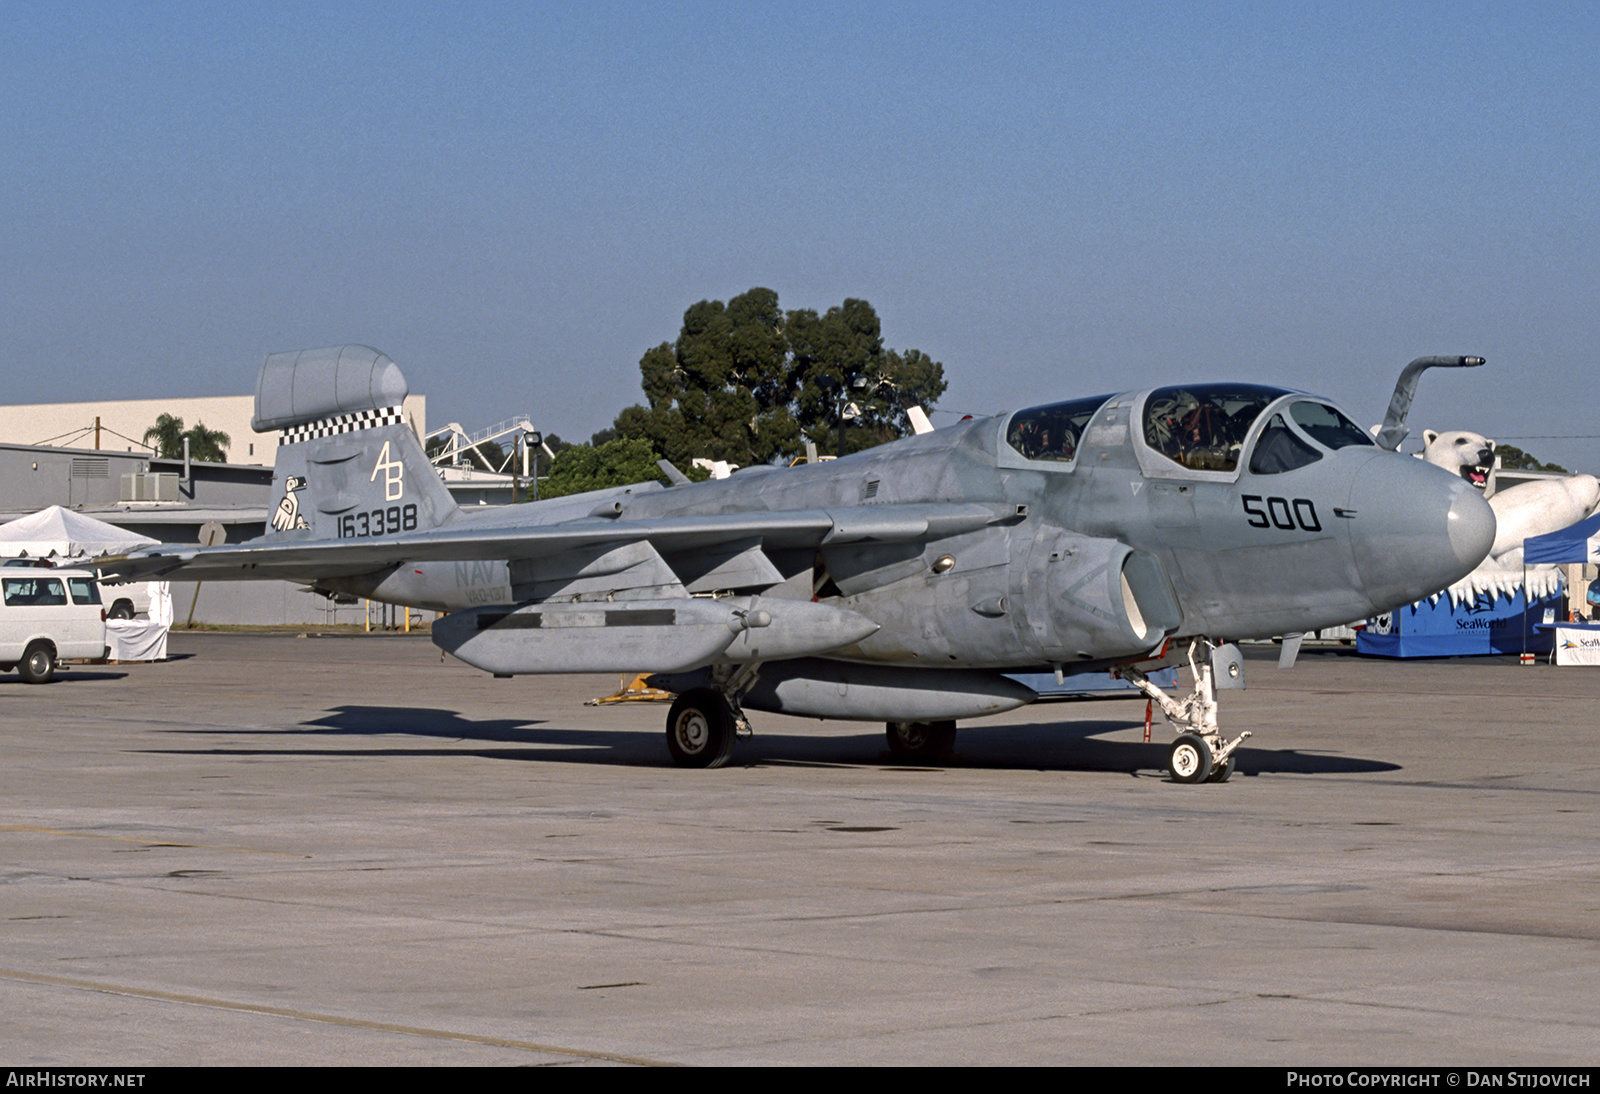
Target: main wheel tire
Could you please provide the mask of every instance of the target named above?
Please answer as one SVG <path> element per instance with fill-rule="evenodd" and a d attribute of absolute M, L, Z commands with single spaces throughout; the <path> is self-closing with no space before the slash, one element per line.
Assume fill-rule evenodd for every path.
<path fill-rule="evenodd" d="M 953 720 L 929 723 L 915 722 L 886 722 L 886 736 L 889 752 L 894 758 L 909 759 L 928 759 L 948 757 L 953 751 L 957 725 Z"/>
<path fill-rule="evenodd" d="M 1213 753 L 1202 737 L 1195 734 L 1187 733 L 1180 735 L 1173 744 L 1169 759 L 1169 768 L 1174 781 L 1182 783 L 1202 783 L 1210 777 L 1213 769 Z"/>
<path fill-rule="evenodd" d="M 133 605 L 129 600 L 119 599 L 107 610 L 107 619 L 114 620 L 133 620 L 135 613 Z"/>
<path fill-rule="evenodd" d="M 31 684 L 41 684 L 49 682 L 54 676 L 56 669 L 56 658 L 54 649 L 48 643 L 37 641 L 28 647 L 18 665 L 19 674 L 24 681 Z"/>
<path fill-rule="evenodd" d="M 710 769 L 723 766 L 731 756 L 736 738 L 735 718 L 728 702 L 719 692 L 711 689 L 694 689 L 680 695 L 674 702 L 669 713 L 666 730 L 668 749 L 675 763 L 681 767 Z"/>

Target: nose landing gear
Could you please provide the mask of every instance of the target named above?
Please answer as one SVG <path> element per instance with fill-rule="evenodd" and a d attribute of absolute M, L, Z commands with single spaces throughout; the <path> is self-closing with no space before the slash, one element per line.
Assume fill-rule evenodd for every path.
<path fill-rule="evenodd" d="M 1126 679 L 1150 698 L 1179 733 L 1169 753 L 1169 770 L 1174 781 L 1182 783 L 1227 782 L 1235 768 L 1234 752 L 1252 734 L 1248 731 L 1225 743 L 1217 720 L 1219 687 L 1243 687 L 1243 665 L 1237 647 L 1196 636 L 1188 646 L 1188 662 L 1195 685 L 1189 695 L 1177 700 L 1150 681 L 1145 671 L 1165 667 L 1173 660 L 1164 656 L 1157 661 L 1125 665 L 1113 669 L 1113 675 Z M 1202 647 L 1208 656 L 1198 656 Z"/>

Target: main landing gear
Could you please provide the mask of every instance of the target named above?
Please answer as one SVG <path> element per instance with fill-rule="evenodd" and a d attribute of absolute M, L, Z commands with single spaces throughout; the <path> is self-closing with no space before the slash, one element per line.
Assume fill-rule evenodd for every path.
<path fill-rule="evenodd" d="M 1243 664 L 1237 647 L 1196 636 L 1188 646 L 1188 662 L 1194 682 L 1193 691 L 1185 698 L 1176 700 L 1149 680 L 1146 671 L 1165 667 L 1173 660 L 1164 656 L 1159 661 L 1125 665 L 1113 669 L 1113 675 L 1126 679 L 1147 695 L 1179 733 L 1169 753 L 1169 769 L 1174 781 L 1182 783 L 1227 782 L 1235 768 L 1234 752 L 1252 734 L 1248 731 L 1225 743 L 1217 719 L 1219 687 L 1243 687 Z"/>
<path fill-rule="evenodd" d="M 956 730 L 955 720 L 934 722 L 890 722 L 886 724 L 886 736 L 889 754 L 894 758 L 901 760 L 934 760 L 947 758 L 953 753 Z"/>
<path fill-rule="evenodd" d="M 724 766 L 731 758 L 737 738 L 751 736 L 752 729 L 739 704 L 739 698 L 755 679 L 759 663 L 750 663 L 712 671 L 710 686 L 692 687 L 680 693 L 671 706 L 666 725 L 667 745 L 674 763 L 681 767 L 710 769 Z"/>
<path fill-rule="evenodd" d="M 681 767 L 710 769 L 724 766 L 731 757 L 738 737 L 750 735 L 749 723 L 735 704 L 715 688 L 696 688 L 679 695 L 670 708 L 666 730 L 668 748 L 674 762 Z M 887 751 L 898 760 L 930 761 L 948 758 L 953 752 L 956 730 L 955 721 L 933 722 L 891 722 L 886 724 Z"/>
<path fill-rule="evenodd" d="M 693 768 L 717 768 L 725 765 L 731 757 L 741 726 L 747 735 L 749 727 L 742 714 L 721 692 L 711 688 L 696 688 L 679 695 L 672 705 L 667 722 L 667 746 L 677 766 Z"/>

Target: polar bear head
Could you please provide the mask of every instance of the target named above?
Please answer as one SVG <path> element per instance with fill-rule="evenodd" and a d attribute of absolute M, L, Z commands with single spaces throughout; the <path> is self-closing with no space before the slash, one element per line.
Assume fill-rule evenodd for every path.
<path fill-rule="evenodd" d="M 1426 429 L 1423 434 L 1424 444 L 1423 459 L 1465 479 L 1481 491 L 1488 489 L 1494 458 L 1494 441 L 1469 431 L 1450 431 L 1441 433 Z"/>

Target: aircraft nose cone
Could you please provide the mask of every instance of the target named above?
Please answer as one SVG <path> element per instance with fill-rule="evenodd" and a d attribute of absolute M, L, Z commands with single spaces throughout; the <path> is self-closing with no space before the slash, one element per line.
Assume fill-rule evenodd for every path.
<path fill-rule="evenodd" d="M 1451 485 L 1456 495 L 1445 515 L 1449 541 L 1458 561 L 1465 565 L 1468 573 L 1487 557 L 1496 535 L 1496 519 L 1492 508 L 1477 490 L 1461 480 L 1451 479 Z"/>
<path fill-rule="evenodd" d="M 1357 569 L 1375 611 L 1386 611 L 1437 593 L 1474 569 L 1487 555 L 1495 534 L 1495 519 L 1491 508 L 1470 484 L 1418 459 L 1387 453 L 1371 459 L 1357 471 L 1351 483 L 1352 546 Z"/>

